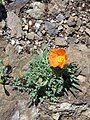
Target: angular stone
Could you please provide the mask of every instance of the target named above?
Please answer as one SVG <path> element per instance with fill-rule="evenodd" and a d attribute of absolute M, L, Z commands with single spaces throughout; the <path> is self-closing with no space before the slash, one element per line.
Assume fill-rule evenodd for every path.
<path fill-rule="evenodd" d="M 77 77 L 81 83 L 86 81 L 86 77 L 81 75 L 80 75 Z"/>
<path fill-rule="evenodd" d="M 67 11 L 65 14 L 65 18 L 68 19 L 70 16 L 70 11 Z"/>
<path fill-rule="evenodd" d="M 1 24 L 2 22 L 2 28 L 4 28 L 6 24 L 4 20 L 2 20 Z"/>
<path fill-rule="evenodd" d="M 30 20 L 28 24 L 30 25 L 28 26 L 32 26 L 33 24 L 34 23 Z"/>
<path fill-rule="evenodd" d="M 30 9 L 25 12 L 27 13 L 32 17 L 36 19 L 40 19 L 44 13 L 44 4 L 39 2 L 34 2 L 30 5 L 34 8 L 32 9 Z"/>
<path fill-rule="evenodd" d="M 87 38 L 86 45 L 89 49 L 90 47 L 90 37 L 88 40 Z"/>
<path fill-rule="evenodd" d="M 27 32 L 28 28 L 28 25 L 25 25 L 23 29 L 24 30 L 26 30 Z"/>
<path fill-rule="evenodd" d="M 44 30 L 42 30 L 42 34 L 45 35 L 46 33 L 46 31 Z"/>
<path fill-rule="evenodd" d="M 8 12 L 9 11 L 10 11 L 14 10 L 18 16 L 22 7 L 23 8 L 26 4 L 26 3 L 30 1 L 28 0 L 16 0 L 13 2 L 9 3 L 9 5 L 7 5 Z M 12 1 L 14 0 L 10 0 Z M 10 1 L 9 0 L 9 2 L 10 2 Z"/>
<path fill-rule="evenodd" d="M 10 55 L 8 54 L 12 55 L 14 52 L 14 47 L 10 44 L 8 44 L 5 49 L 6 55 Z"/>
<path fill-rule="evenodd" d="M 87 27 L 85 31 L 90 37 L 90 29 L 88 28 Z"/>
<path fill-rule="evenodd" d="M 60 115 L 57 111 L 57 113 L 52 115 L 54 120 L 59 120 Z"/>
<path fill-rule="evenodd" d="M 2 34 L 2 30 L 0 30 L 0 36 L 4 35 Z"/>
<path fill-rule="evenodd" d="M 74 17 L 70 16 L 69 20 L 67 22 L 68 26 L 71 27 L 75 27 L 76 26 L 76 22 Z"/>
<path fill-rule="evenodd" d="M 59 26 L 58 29 L 59 31 L 63 30 L 63 26 Z"/>
<path fill-rule="evenodd" d="M 69 103 L 63 103 L 61 104 L 60 105 L 60 110 L 64 111 L 65 110 L 69 110 L 71 106 L 71 104 Z"/>
<path fill-rule="evenodd" d="M 45 27 L 47 31 L 50 35 L 54 35 L 58 34 L 58 29 L 56 29 L 56 24 L 54 23 L 48 22 L 50 21 L 45 21 Z"/>
<path fill-rule="evenodd" d="M 68 37 L 67 40 L 68 43 L 71 44 L 72 44 L 76 43 L 77 38 L 73 37 Z"/>
<path fill-rule="evenodd" d="M 27 38 L 33 40 L 35 36 L 35 33 L 33 32 L 31 32 L 27 34 Z"/>
<path fill-rule="evenodd" d="M 11 31 L 10 32 L 12 37 L 15 37 L 16 35 L 16 39 L 17 38 L 21 37 L 22 31 L 21 21 L 19 17 L 12 11 L 8 12 L 7 13 L 7 26 Z"/>
<path fill-rule="evenodd" d="M 30 108 L 28 108 L 28 104 L 27 106 L 28 100 L 29 99 L 27 95 L 28 94 L 22 93 L 21 95 L 21 93 L 17 91 L 13 91 L 11 87 L 9 85 L 5 86 L 5 90 L 3 87 L 4 86 L 0 84 L 0 120 L 36 120 L 36 119 L 38 116 L 38 108 L 34 106 L 33 106 Z M 7 93 L 9 94 L 6 94 Z"/>
<path fill-rule="evenodd" d="M 12 39 L 11 41 L 11 45 L 15 45 L 15 40 Z"/>
<path fill-rule="evenodd" d="M 61 37 L 56 37 L 55 40 L 55 45 L 63 46 L 67 46 L 67 42 L 66 42 L 65 38 Z"/>
<path fill-rule="evenodd" d="M 79 17 L 77 20 L 77 25 L 79 28 L 82 24 L 82 21 Z"/>
<path fill-rule="evenodd" d="M 83 33 L 84 31 L 84 27 L 80 27 L 79 31 Z"/>
<path fill-rule="evenodd" d="M 87 111 L 83 112 L 82 115 L 84 115 L 88 117 L 90 120 L 90 109 L 88 107 Z"/>
<path fill-rule="evenodd" d="M 40 27 L 40 23 L 35 23 L 36 30 L 37 29 L 41 28 Z"/>
<path fill-rule="evenodd" d="M 90 22 L 85 25 L 90 29 Z"/>
<path fill-rule="evenodd" d="M 68 53 L 70 60 L 70 62 L 74 62 L 78 65 L 80 72 L 81 70 L 81 75 L 87 76 L 86 75 L 90 74 L 90 61 L 89 63 L 90 59 L 90 48 L 89 50 L 86 46 L 85 48 L 85 44 L 84 46 L 81 46 L 81 44 L 77 45 L 71 44 L 72 45 L 68 47 Z"/>
<path fill-rule="evenodd" d="M 23 23 L 26 24 L 27 24 L 26 18 L 22 18 Z"/>
<path fill-rule="evenodd" d="M 55 23 L 52 23 L 48 21 L 45 21 L 45 27 L 48 29 L 54 29 L 56 27 Z"/>
<path fill-rule="evenodd" d="M 88 51 L 88 50 L 85 44 L 82 44 L 78 45 L 78 50 L 83 51 L 84 52 L 85 50 L 85 52 Z"/>
<path fill-rule="evenodd" d="M 20 114 L 18 110 L 17 110 L 12 117 L 11 120 L 19 120 L 20 116 Z"/>
<path fill-rule="evenodd" d="M 65 19 L 64 15 L 60 14 L 55 18 L 60 22 Z"/>
<path fill-rule="evenodd" d="M 19 53 L 21 53 L 23 49 L 24 48 L 20 45 L 17 45 L 16 47 L 16 51 Z"/>

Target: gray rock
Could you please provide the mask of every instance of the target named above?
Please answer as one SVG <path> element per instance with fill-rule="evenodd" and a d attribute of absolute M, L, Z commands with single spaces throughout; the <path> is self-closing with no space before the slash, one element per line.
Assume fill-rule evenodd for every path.
<path fill-rule="evenodd" d="M 35 32 L 41 32 L 39 31 L 41 24 L 40 23 L 36 22 L 34 28 L 35 26 Z"/>
<path fill-rule="evenodd" d="M 30 110 L 31 110 L 31 116 L 32 120 L 36 120 L 37 119 L 39 114 L 38 113 L 38 108 L 36 106 L 32 106 Z"/>
<path fill-rule="evenodd" d="M 65 18 L 68 19 L 70 16 L 70 11 L 67 11 L 65 14 Z"/>
<path fill-rule="evenodd" d="M 15 43 L 16 43 L 14 39 L 11 40 L 11 45 L 15 45 Z"/>
<path fill-rule="evenodd" d="M 55 40 L 55 45 L 63 46 L 67 46 L 67 43 L 64 37 L 56 37 Z"/>
<path fill-rule="evenodd" d="M 0 30 L 0 36 L 4 35 L 2 34 L 2 30 Z"/>
<path fill-rule="evenodd" d="M 26 24 L 23 29 L 23 30 L 28 31 L 28 24 Z"/>
<path fill-rule="evenodd" d="M 40 27 L 40 23 L 35 23 L 35 28 L 38 30 Z"/>
<path fill-rule="evenodd" d="M 79 30 L 79 31 L 83 33 L 85 29 L 82 25 Z"/>
<path fill-rule="evenodd" d="M 64 111 L 65 110 L 69 110 L 71 108 L 71 104 L 66 102 L 67 103 L 64 103 L 60 104 L 60 110 Z"/>
<path fill-rule="evenodd" d="M 1 24 L 2 22 L 2 28 L 4 28 L 6 24 L 4 20 L 2 20 Z"/>
<path fill-rule="evenodd" d="M 60 25 L 58 28 L 59 31 L 63 30 L 63 26 Z"/>
<path fill-rule="evenodd" d="M 35 33 L 33 32 L 31 32 L 27 34 L 27 38 L 33 40 L 35 36 Z"/>
<path fill-rule="evenodd" d="M 77 25 L 79 28 L 82 24 L 82 21 L 79 17 L 77 20 Z"/>
<path fill-rule="evenodd" d="M 33 22 L 30 20 L 28 23 L 30 27 L 33 25 Z"/>
<path fill-rule="evenodd" d="M 22 18 L 23 23 L 26 24 L 27 24 L 26 18 Z"/>
<path fill-rule="evenodd" d="M 70 16 L 69 21 L 68 19 L 67 23 L 69 27 L 73 27 L 77 25 L 76 24 L 75 17 Z"/>
<path fill-rule="evenodd" d="M 88 51 L 88 50 L 85 44 L 79 44 L 78 46 L 78 50 L 83 51 Z"/>
<path fill-rule="evenodd" d="M 56 25 L 55 23 L 48 22 L 50 21 L 45 21 L 45 27 L 47 27 L 47 29 L 53 29 L 57 26 Z"/>
<path fill-rule="evenodd" d="M 19 120 L 30 120 L 27 115 L 21 115 Z"/>
<path fill-rule="evenodd" d="M 59 120 L 60 114 L 58 113 L 56 113 L 52 115 L 53 119 L 55 120 Z"/>
<path fill-rule="evenodd" d="M 0 21 L 0 36 L 4 35 L 2 34 L 3 30 L 3 29 L 5 26 L 5 21 L 3 19 L 1 23 Z"/>
<path fill-rule="evenodd" d="M 42 33 L 41 32 L 37 32 L 39 33 L 35 34 L 35 40 L 42 40 Z"/>
<path fill-rule="evenodd" d="M 69 44 L 73 44 L 76 43 L 77 39 L 78 38 L 73 37 L 69 37 L 68 36 L 67 41 Z"/>
<path fill-rule="evenodd" d="M 86 45 L 89 49 L 90 47 L 90 37 L 88 40 L 87 38 Z"/>
<path fill-rule="evenodd" d="M 21 53 L 23 49 L 24 48 L 20 45 L 17 45 L 16 47 L 16 51 L 19 53 Z"/>
<path fill-rule="evenodd" d="M 85 31 L 90 37 L 90 29 L 88 28 L 87 27 Z"/>
<path fill-rule="evenodd" d="M 19 17 L 12 11 L 11 12 L 7 12 L 7 26 L 11 31 L 10 32 L 12 37 L 15 37 L 16 35 L 16 39 L 17 38 L 21 37 L 22 31 L 21 21 Z"/>
<path fill-rule="evenodd" d="M 85 25 L 90 29 L 90 22 Z"/>
<path fill-rule="evenodd" d="M 14 47 L 10 44 L 8 44 L 5 49 L 5 51 L 6 55 L 10 55 L 8 54 L 12 55 L 14 51 Z"/>
<path fill-rule="evenodd" d="M 52 35 L 57 35 L 58 33 L 58 29 L 56 29 L 56 24 L 54 23 L 48 22 L 50 21 L 45 21 L 45 27 L 49 34 Z"/>
<path fill-rule="evenodd" d="M 13 116 L 13 113 L 15 113 L 16 110 L 15 109 L 17 107 L 17 103 L 14 98 L 15 98 L 15 94 L 11 95 L 11 90 L 9 86 L 6 87 L 6 89 L 8 93 L 8 98 L 7 95 L 5 95 L 5 92 L 2 85 L 0 84 L 0 89 L 1 91 L 0 91 L 0 120 L 11 120 L 11 118 Z M 8 89 L 8 90 L 7 89 Z M 9 92 L 8 91 L 9 91 Z M 4 99 L 3 99 L 4 98 Z"/>
<path fill-rule="evenodd" d="M 42 34 L 45 35 L 46 33 L 46 31 L 44 30 L 42 30 Z"/>
<path fill-rule="evenodd" d="M 88 117 L 90 120 L 90 109 L 88 107 L 87 111 L 83 112 L 82 115 L 84 115 Z"/>
<path fill-rule="evenodd" d="M 69 27 L 74 27 L 76 24 L 76 22 L 74 21 L 69 21 L 68 24 Z"/>
<path fill-rule="evenodd" d="M 75 29 L 72 27 L 67 26 L 69 25 L 64 25 L 64 26 L 66 30 L 65 33 L 66 31 L 67 36 L 73 36 L 74 32 L 75 34 Z"/>
<path fill-rule="evenodd" d="M 32 9 L 30 9 L 25 12 L 27 13 L 32 17 L 36 19 L 40 19 L 44 13 L 44 4 L 39 2 L 34 2 L 30 5 L 34 8 Z"/>
<path fill-rule="evenodd" d="M 39 30 L 37 33 L 38 36 L 42 37 L 42 34 Z"/>
<path fill-rule="evenodd" d="M 2 49 L 6 49 L 7 45 L 7 42 L 2 38 L 4 37 L 0 36 L 0 58 L 2 59 L 6 57 L 8 55 L 6 55 L 4 50 Z"/>
<path fill-rule="evenodd" d="M 81 83 L 86 82 L 86 78 L 87 77 L 80 75 L 77 77 Z"/>
<path fill-rule="evenodd" d="M 72 44 L 70 45 L 69 45 L 68 49 L 68 53 L 70 60 L 70 62 L 76 62 L 77 64 L 80 68 L 79 70 L 81 70 L 81 74 L 84 75 L 90 74 L 90 61 L 89 63 L 90 59 L 90 56 L 89 58 L 90 54 L 90 49 L 88 49 L 85 45 L 79 44 L 76 45 Z"/>
<path fill-rule="evenodd" d="M 11 120 L 19 120 L 20 116 L 20 114 L 18 110 L 17 110 L 12 117 Z"/>
<path fill-rule="evenodd" d="M 10 11 L 14 10 L 16 13 L 18 15 L 22 7 L 26 5 L 25 4 L 30 0 L 10 0 L 14 2 L 9 3 L 9 5 L 7 5 L 8 12 L 9 11 Z"/>
<path fill-rule="evenodd" d="M 64 15 L 62 14 L 60 14 L 55 18 L 60 22 L 65 19 Z"/>

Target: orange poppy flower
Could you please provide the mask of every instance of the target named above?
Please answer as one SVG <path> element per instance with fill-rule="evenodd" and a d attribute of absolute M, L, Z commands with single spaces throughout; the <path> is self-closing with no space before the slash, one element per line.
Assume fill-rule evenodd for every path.
<path fill-rule="evenodd" d="M 49 63 L 51 67 L 58 67 L 62 68 L 67 64 L 69 64 L 69 59 L 67 55 L 65 50 L 63 49 L 58 48 L 55 48 L 51 49 L 51 50 L 49 54 Z"/>

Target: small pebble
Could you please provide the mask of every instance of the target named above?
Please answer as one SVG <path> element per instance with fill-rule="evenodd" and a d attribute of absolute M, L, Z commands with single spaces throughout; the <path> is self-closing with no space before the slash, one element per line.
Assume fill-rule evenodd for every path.
<path fill-rule="evenodd" d="M 26 30 L 27 32 L 28 28 L 28 25 L 25 25 L 23 29 L 24 30 Z"/>
<path fill-rule="evenodd" d="M 35 23 L 36 30 L 37 29 L 41 28 L 40 27 L 40 23 Z"/>
<path fill-rule="evenodd" d="M 11 45 L 15 45 L 15 40 L 12 39 L 11 41 Z"/>
<path fill-rule="evenodd" d="M 29 26 L 33 26 L 31 25 L 33 24 L 31 20 L 29 22 Z"/>

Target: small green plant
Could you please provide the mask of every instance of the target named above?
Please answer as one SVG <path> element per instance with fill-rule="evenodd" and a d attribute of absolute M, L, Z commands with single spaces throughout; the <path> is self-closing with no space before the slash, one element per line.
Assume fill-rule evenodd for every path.
<path fill-rule="evenodd" d="M 46 49 L 42 49 L 44 50 L 40 50 L 40 52 L 34 56 L 30 62 L 29 69 L 28 71 L 24 72 L 24 77 L 16 77 L 14 80 L 13 88 L 17 88 L 21 91 L 27 91 L 30 97 L 30 105 L 33 104 L 38 104 L 38 102 L 43 101 L 45 99 L 49 99 L 54 102 L 58 100 L 57 99 L 60 95 L 60 93 L 65 91 L 65 89 L 69 90 L 69 87 L 70 89 L 73 85 L 73 88 L 77 88 L 76 85 L 79 85 L 77 81 L 77 78 L 75 74 L 77 70 L 77 66 L 73 63 L 67 64 L 62 68 L 58 67 L 53 68 L 55 67 L 50 66 L 48 58 L 49 53 L 48 52 Z"/>

